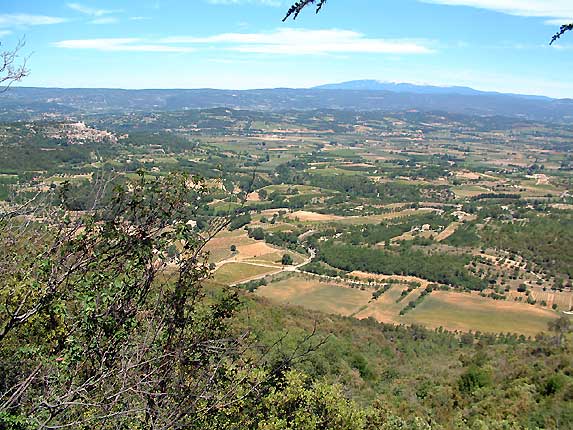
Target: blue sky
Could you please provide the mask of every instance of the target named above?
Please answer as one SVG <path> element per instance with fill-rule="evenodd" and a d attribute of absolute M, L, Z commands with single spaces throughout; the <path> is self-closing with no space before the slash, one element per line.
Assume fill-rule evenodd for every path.
<path fill-rule="evenodd" d="M 24 36 L 32 74 L 21 85 L 32 86 L 139 88 L 230 88 L 307 87 L 319 84 L 361 79 L 441 85 L 466 85 L 479 89 L 573 98 L 573 32 L 551 48 L 547 43 L 560 24 L 573 21 L 573 0 L 330 0 L 318 17 L 310 9 L 294 22 L 280 22 L 290 2 L 282 0 L 0 0 L 0 38 L 8 47 Z"/>

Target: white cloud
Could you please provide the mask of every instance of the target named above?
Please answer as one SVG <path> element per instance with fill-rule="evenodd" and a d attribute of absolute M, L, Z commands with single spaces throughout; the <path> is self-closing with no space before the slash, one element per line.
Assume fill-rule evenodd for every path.
<path fill-rule="evenodd" d="M 550 23 L 557 21 L 562 23 L 573 21 L 573 0 L 419 0 L 426 3 L 431 3 L 455 6 L 465 6 L 496 11 L 501 13 L 518 16 L 529 17 L 550 18 Z"/>
<path fill-rule="evenodd" d="M 66 22 L 66 19 L 58 17 L 40 15 L 20 14 L 0 14 L 0 27 L 5 28 L 9 28 L 25 26 L 50 25 Z"/>
<path fill-rule="evenodd" d="M 88 49 L 102 51 L 192 52 L 198 49 L 228 51 L 258 54 L 303 55 L 337 54 L 360 53 L 383 54 L 426 54 L 434 52 L 427 42 L 411 40 L 399 40 L 368 38 L 364 35 L 353 31 L 332 29 L 327 30 L 280 29 L 269 33 L 226 33 L 205 37 L 186 36 L 182 37 L 171 37 L 154 40 L 138 38 L 126 38 L 66 40 L 55 43 L 55 47 L 70 49 Z"/>
<path fill-rule="evenodd" d="M 138 38 L 115 38 L 103 39 L 91 39 L 69 40 L 60 41 L 53 44 L 56 48 L 71 49 L 94 50 L 105 52 L 193 52 L 195 49 L 188 47 L 172 46 L 164 44 L 156 44 L 150 43 Z"/>
<path fill-rule="evenodd" d="M 118 12 L 118 10 L 114 10 L 100 9 L 94 8 L 77 3 L 67 3 L 68 8 L 80 13 L 91 16 L 96 17 L 100 17 Z"/>
<path fill-rule="evenodd" d="M 119 19 L 115 17 L 104 17 L 100 18 L 97 18 L 89 22 L 92 24 L 96 24 L 100 25 L 105 24 L 114 24 L 119 22 Z"/>
<path fill-rule="evenodd" d="M 326 30 L 281 29 L 268 33 L 226 33 L 205 37 L 171 37 L 160 40 L 161 43 L 197 45 L 208 45 L 228 50 L 249 53 L 309 55 L 314 54 L 369 53 L 392 54 L 425 54 L 433 52 L 427 42 L 401 39 L 390 39 L 368 38 L 364 34 L 352 31 L 335 29 Z"/>
<path fill-rule="evenodd" d="M 571 23 L 572 21 L 573 23 L 573 18 L 567 19 L 563 18 L 561 19 L 550 19 L 545 21 L 545 24 L 555 26 L 559 26 Z"/>
<path fill-rule="evenodd" d="M 0 30 L 0 37 L 8 36 L 8 35 L 12 34 L 12 32 L 8 30 Z"/>

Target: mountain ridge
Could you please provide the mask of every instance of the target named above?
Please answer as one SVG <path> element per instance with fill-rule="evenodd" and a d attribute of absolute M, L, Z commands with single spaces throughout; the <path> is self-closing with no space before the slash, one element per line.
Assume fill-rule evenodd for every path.
<path fill-rule="evenodd" d="M 331 109 L 359 111 L 394 111 L 417 110 L 424 112 L 441 112 L 445 113 L 484 116 L 503 116 L 570 124 L 573 119 L 573 100 L 520 96 L 482 92 L 475 94 L 435 93 L 379 90 L 349 89 L 326 89 L 322 88 L 300 89 L 285 88 L 252 90 L 184 89 L 152 89 L 132 90 L 126 89 L 13 87 L 0 98 L 0 121 L 25 120 L 43 118 L 48 114 L 63 117 L 107 113 L 160 112 L 223 107 L 233 109 L 268 111 L 311 110 Z"/>
<path fill-rule="evenodd" d="M 311 89 L 350 90 L 387 91 L 401 93 L 428 94 L 447 94 L 470 95 L 503 95 L 530 99 L 551 100 L 560 100 L 547 96 L 511 93 L 507 93 L 496 91 L 484 91 L 465 86 L 449 86 L 427 85 L 422 85 L 403 82 L 392 82 L 370 79 L 365 80 L 354 80 L 335 83 L 325 84 L 313 87 Z"/>

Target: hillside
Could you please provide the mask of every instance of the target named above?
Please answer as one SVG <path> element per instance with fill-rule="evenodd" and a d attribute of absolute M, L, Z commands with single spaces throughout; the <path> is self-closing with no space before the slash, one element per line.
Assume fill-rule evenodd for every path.
<path fill-rule="evenodd" d="M 107 113 L 150 112 L 160 112 L 219 107 L 271 111 L 327 109 L 370 111 L 385 111 L 418 110 L 424 112 L 441 112 L 487 116 L 506 116 L 545 121 L 567 122 L 573 118 L 573 101 L 489 93 L 476 93 L 466 90 L 460 92 L 422 91 L 412 86 L 407 86 L 398 92 L 383 89 L 374 91 L 367 89 L 272 89 L 250 90 L 182 89 L 160 90 L 80 89 L 35 88 L 15 88 L 0 99 L 0 119 L 5 120 L 37 119 L 54 114 L 58 116 Z"/>
<path fill-rule="evenodd" d="M 316 334 L 308 343 L 326 342 L 295 367 L 316 378 L 343 385 L 349 396 L 365 406 L 375 400 L 387 410 L 402 417 L 406 421 L 417 416 L 438 429 L 511 428 L 571 428 L 555 426 L 557 422 L 570 423 L 570 415 L 573 411 L 569 401 L 573 387 L 570 374 L 573 370 L 568 352 L 555 348 L 550 338 L 541 338 L 536 343 L 513 335 L 460 334 L 439 329 L 430 331 L 418 326 L 408 327 L 380 324 L 372 319 L 358 320 L 314 312 L 296 307 L 281 307 L 262 300 L 249 300 L 242 316 L 243 324 L 251 328 L 259 341 L 269 346 L 286 336 L 270 360 L 278 360 L 292 351 L 316 327 Z M 411 426 L 407 429 L 428 428 Z"/>

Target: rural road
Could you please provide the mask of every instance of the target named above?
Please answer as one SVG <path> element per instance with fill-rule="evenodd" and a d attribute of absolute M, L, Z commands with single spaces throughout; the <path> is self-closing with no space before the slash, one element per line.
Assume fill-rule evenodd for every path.
<path fill-rule="evenodd" d="M 309 257 L 299 264 L 290 266 L 286 266 L 278 267 L 273 265 L 269 265 L 260 263 L 253 263 L 246 261 L 239 261 L 234 257 L 222 261 L 216 265 L 216 270 L 226 264 L 239 262 L 244 264 L 248 264 L 256 266 L 272 268 L 277 270 L 277 271 L 260 275 L 246 279 L 234 284 L 229 285 L 232 286 L 238 286 L 249 282 L 258 280 L 263 279 L 267 276 L 285 272 L 300 272 L 300 268 L 311 262 L 315 258 L 316 254 L 316 250 L 312 248 L 308 248 Z"/>

